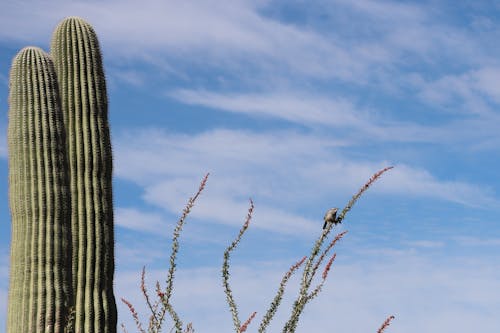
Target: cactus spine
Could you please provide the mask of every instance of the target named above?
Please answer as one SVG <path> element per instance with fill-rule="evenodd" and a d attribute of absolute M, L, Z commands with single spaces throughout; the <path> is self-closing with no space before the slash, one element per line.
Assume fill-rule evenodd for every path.
<path fill-rule="evenodd" d="M 51 49 L 59 83 L 62 107 L 67 135 L 67 151 L 69 166 L 72 213 L 72 238 L 73 248 L 72 271 L 72 281 L 75 299 L 75 332 L 116 332 L 116 305 L 113 292 L 114 253 L 112 186 L 112 155 L 108 122 L 107 95 L 101 54 L 96 34 L 91 26 L 80 18 L 70 17 L 60 23 L 54 32 Z"/>
<path fill-rule="evenodd" d="M 67 165 L 65 151 L 65 135 L 60 107 L 55 70 L 52 62 L 48 55 L 38 48 L 24 48 L 14 59 L 10 76 L 8 143 L 9 147 L 9 191 L 12 221 L 11 267 L 8 312 L 8 331 L 13 332 L 63 332 L 68 307 L 71 301 L 70 258 L 70 247 L 69 210 L 70 200 L 68 186 Z"/>
<path fill-rule="evenodd" d="M 50 57 L 38 48 L 26 48 L 17 55 L 13 62 L 10 81 L 9 142 L 9 171 L 12 226 L 11 263 L 7 331 L 11 333 L 36 332 L 63 332 L 67 314 L 70 307 L 75 309 L 73 328 L 75 332 L 101 333 L 116 332 L 117 311 L 113 290 L 114 262 L 114 242 L 112 188 L 112 157 L 107 110 L 107 96 L 102 61 L 96 34 L 90 25 L 81 19 L 72 17 L 60 23 L 54 32 Z"/>

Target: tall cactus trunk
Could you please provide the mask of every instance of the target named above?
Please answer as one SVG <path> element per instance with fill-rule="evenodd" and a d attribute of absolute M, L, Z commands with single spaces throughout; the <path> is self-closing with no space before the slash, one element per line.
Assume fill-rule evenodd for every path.
<path fill-rule="evenodd" d="M 70 17 L 59 24 L 54 33 L 51 48 L 58 79 L 67 137 L 66 143 L 69 166 L 72 215 L 72 243 L 73 253 L 72 264 L 73 286 L 75 302 L 75 332 L 100 333 L 116 332 L 117 312 L 113 290 L 114 258 L 113 204 L 112 199 L 112 155 L 109 130 L 106 87 L 101 55 L 97 37 L 92 27 L 80 18 Z"/>
<path fill-rule="evenodd" d="M 11 262 L 7 328 L 9 333 L 39 332 L 50 333 L 63 333 L 68 308 L 72 302 L 71 283 L 71 254 L 68 242 L 70 238 L 70 213 L 69 181 L 66 170 L 67 164 L 65 153 L 65 135 L 54 66 L 48 55 L 38 48 L 25 48 L 14 58 L 10 75 L 8 142 L 9 152 L 9 193 L 12 223 Z"/>

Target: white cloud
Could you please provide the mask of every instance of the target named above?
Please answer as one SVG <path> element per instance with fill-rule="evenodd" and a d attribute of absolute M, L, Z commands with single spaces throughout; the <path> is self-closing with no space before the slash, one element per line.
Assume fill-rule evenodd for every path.
<path fill-rule="evenodd" d="M 422 99 L 431 104 L 443 107 L 455 113 L 458 111 L 468 114 L 487 114 L 498 113 L 490 103 L 496 104 L 500 103 L 500 90 L 498 87 L 500 72 L 500 67 L 485 66 L 479 69 L 469 70 L 459 74 L 445 75 L 433 81 L 428 81 L 422 80 L 418 85 L 421 90 L 419 94 Z"/>
<path fill-rule="evenodd" d="M 197 65 L 207 65 L 238 72 L 256 68 L 266 78 L 263 83 L 278 75 L 289 74 L 317 78 L 338 78 L 357 84 L 365 84 L 376 77 L 375 84 L 388 84 L 385 73 L 392 71 L 392 65 L 406 62 L 408 53 L 432 62 L 435 55 L 458 56 L 471 62 L 484 57 L 478 55 L 482 50 L 467 33 L 447 26 L 434 17 L 426 7 L 389 2 L 361 1 L 352 2 L 340 1 L 321 6 L 324 11 L 345 15 L 346 8 L 354 9 L 355 13 L 350 15 L 349 19 L 371 27 L 360 31 L 376 31 L 365 36 L 362 32 L 352 39 L 352 31 L 357 31 L 355 25 L 340 25 L 330 21 L 328 32 L 320 31 L 311 24 L 302 26 L 264 15 L 261 10 L 274 7 L 272 2 L 232 1 L 230 5 L 213 0 L 195 1 L 170 1 L 150 0 L 139 3 L 132 1 L 102 1 L 98 2 L 74 1 L 54 1 L 47 3 L 28 1 L 5 3 L 0 15 L 0 39 L 17 40 L 47 44 L 50 34 L 56 23 L 63 17 L 77 13 L 91 22 L 99 33 L 106 54 L 122 57 L 130 57 L 157 64 L 168 56 Z"/>
<path fill-rule="evenodd" d="M 376 186 L 381 191 L 386 191 L 393 193 L 407 194 L 450 201 L 472 207 L 494 207 L 498 208 L 499 202 L 495 197 L 492 188 L 486 188 L 483 186 L 478 186 L 460 181 L 442 180 L 438 180 L 427 171 L 403 165 L 397 165 L 391 172 L 392 175 Z"/>
<path fill-rule="evenodd" d="M 356 24 L 338 25 L 331 21 L 332 29 L 319 30 L 312 24 L 292 24 L 263 14 L 261 9 L 273 8 L 273 2 L 232 1 L 230 6 L 213 0 L 197 1 L 166 1 L 153 0 L 143 2 L 123 1 L 85 2 L 81 1 L 41 3 L 34 1 L 26 1 L 4 4 L 4 10 L 0 12 L 0 39 L 21 39 L 40 42 L 50 40 L 50 31 L 58 20 L 76 11 L 93 23 L 100 34 L 105 53 L 115 58 L 130 57 L 162 67 L 192 86 L 190 68 L 216 68 L 222 71 L 216 75 L 228 75 L 241 84 L 263 89 L 276 88 L 275 84 L 297 91 L 304 90 L 304 85 L 295 85 L 309 76 L 329 83 L 347 80 L 356 87 L 376 86 L 380 90 L 402 92 L 413 74 L 395 65 L 411 66 L 415 59 L 409 61 L 408 56 L 417 56 L 421 68 L 423 59 L 429 71 L 441 63 L 456 62 L 483 68 L 476 73 L 475 87 L 498 101 L 498 92 L 495 87 L 495 57 L 489 57 L 490 50 L 476 40 L 474 32 L 449 25 L 441 19 L 439 10 L 430 10 L 425 5 L 403 4 L 391 1 L 336 1 L 335 5 L 318 2 L 323 11 L 334 14 L 332 21 L 348 11 L 350 20 L 362 23 L 359 32 Z M 442 133 L 443 128 L 427 128 L 410 123 L 392 122 L 383 123 L 366 117 L 369 112 L 360 114 L 353 109 L 354 102 L 344 97 L 326 98 L 324 94 L 301 94 L 292 98 L 289 94 L 270 93 L 266 94 L 243 93 L 233 94 L 212 92 L 202 89 L 173 89 L 171 95 L 186 103 L 208 106 L 234 112 L 253 112 L 280 117 L 295 122 L 338 124 L 351 125 L 379 138 L 396 138 L 395 133 L 407 140 L 437 140 L 436 131 Z M 462 81 L 447 74 L 445 68 L 420 94 L 427 100 L 438 104 L 449 99 L 454 89 L 466 99 L 465 107 L 476 113 L 487 108 L 481 96 L 471 95 Z M 122 68 L 115 71 L 117 77 L 135 85 L 143 84 L 145 76 L 137 71 Z M 306 91 L 315 91 L 315 84 L 306 83 Z M 354 30 L 358 38 L 351 38 Z"/>
<path fill-rule="evenodd" d="M 355 49 L 368 45 L 380 45 L 386 55 L 378 61 L 373 63 L 376 67 L 366 69 L 377 71 L 390 71 L 395 69 L 392 65 L 396 64 L 406 67 L 415 61 L 420 64 L 425 63 L 430 66 L 442 65 L 446 66 L 451 60 L 456 64 L 469 64 L 477 65 L 490 59 L 490 47 L 481 46 L 481 39 L 477 37 L 477 32 L 464 28 L 463 23 L 459 26 L 450 20 L 449 10 L 444 3 L 412 3 L 396 1 L 363 0 L 357 1 L 335 0 L 334 5 L 327 1 L 320 1 L 323 5 L 321 9 L 330 15 L 334 31 L 342 37 L 342 42 Z M 491 37 L 491 29 L 479 28 L 483 36 Z M 387 80 L 393 80 L 394 75 L 390 75 Z"/>
<path fill-rule="evenodd" d="M 370 17 L 385 21 L 388 20 L 392 21 L 411 22 L 415 22 L 422 21 L 426 16 L 420 7 L 414 5 L 409 3 L 402 3 L 391 1 L 383 1 L 361 0 L 355 2 L 343 0 L 335 0 L 336 3 L 340 3 L 352 7 L 352 8 L 364 13 Z"/>
<path fill-rule="evenodd" d="M 159 214 L 143 212 L 137 209 L 131 208 L 123 208 L 119 207 L 115 209 L 115 225 L 132 230 L 146 232 L 158 233 L 158 231 L 164 229 L 166 223 L 163 219 L 163 217 Z"/>
<path fill-rule="evenodd" d="M 265 117 L 288 121 L 296 125 L 305 126 L 317 130 L 335 133 L 335 140 L 342 140 L 347 145 L 359 144 L 363 145 L 367 142 L 416 143 L 429 143 L 443 145 L 460 144 L 462 148 L 475 149 L 480 148 L 487 149 L 499 141 L 500 137 L 494 124 L 500 121 L 500 115 L 493 114 L 491 108 L 487 106 L 483 95 L 487 93 L 494 99 L 494 87 L 487 91 L 482 83 L 492 79 L 490 75 L 479 71 L 475 76 L 486 77 L 467 84 L 462 80 L 442 78 L 440 82 L 426 84 L 423 80 L 413 80 L 421 91 L 420 96 L 429 103 L 453 108 L 453 116 L 439 124 L 427 125 L 413 122 L 389 120 L 379 115 L 387 110 L 362 109 L 348 99 L 327 97 L 299 92 L 289 91 L 283 92 L 243 93 L 237 94 L 183 89 L 170 92 L 169 96 L 184 103 L 211 108 L 221 111 L 244 114 L 250 117 Z M 484 90 L 479 94 L 474 91 L 475 86 Z M 465 117 L 463 113 L 473 113 L 474 117 Z M 459 105 L 461 100 L 465 100 L 465 105 Z M 424 109 L 420 112 L 430 112 Z M 462 109 L 462 113 L 455 111 Z"/>
<path fill-rule="evenodd" d="M 275 117 L 297 123 L 314 124 L 322 124 L 327 126 L 340 127 L 344 126 L 351 127 L 371 127 L 367 121 L 356 115 L 355 107 L 348 100 L 339 100 L 327 99 L 320 96 L 305 96 L 298 93 L 286 93 L 282 94 L 276 93 L 250 94 L 228 95 L 205 91 L 179 90 L 168 93 L 169 96 L 188 104 L 200 105 L 232 112 Z"/>
<path fill-rule="evenodd" d="M 421 240 L 416 240 L 414 241 L 410 241 L 404 242 L 404 244 L 412 247 L 423 248 L 441 248 L 445 246 L 445 243 L 442 241 Z"/>
<path fill-rule="evenodd" d="M 479 114 L 488 112 L 489 108 L 484 99 L 473 87 L 475 79 L 473 79 L 470 73 L 468 73 L 458 76 L 457 75 L 440 77 L 437 81 L 426 83 L 419 94 L 423 100 L 433 105 L 439 106 L 441 110 L 448 110 L 455 113 L 457 112 L 469 114 Z"/>
<path fill-rule="evenodd" d="M 115 250 L 115 264 L 117 268 L 117 271 L 121 271 L 133 268 L 138 269 L 145 265 L 149 265 L 156 262 L 162 262 L 160 261 L 168 262 L 165 253 L 169 250 L 166 244 L 168 244 L 165 240 L 157 241 L 153 241 L 150 239 L 146 239 L 135 235 L 132 242 L 130 239 L 117 242 Z M 161 233 L 161 231 L 157 231 L 157 233 Z"/>
<path fill-rule="evenodd" d="M 264 166 L 268 171 L 279 170 L 274 176 L 286 176 L 294 168 L 317 156 L 317 158 L 324 155 L 328 149 L 334 149 L 343 143 L 333 140 L 322 139 L 309 135 L 304 135 L 287 131 L 277 131 L 273 133 L 256 133 L 248 131 L 237 131 L 220 129 L 192 135 L 174 133 L 170 134 L 162 130 L 152 128 L 119 134 L 116 141 L 117 176 L 132 180 L 142 184 L 147 183 L 159 176 L 165 177 L 174 175 L 200 178 L 205 172 L 212 171 L 216 174 L 224 174 L 230 172 L 252 175 L 249 170 L 261 170 Z M 248 181 L 248 191 L 252 192 L 259 187 L 252 184 Z M 289 162 L 293 162 L 289 167 L 278 169 Z"/>
<path fill-rule="evenodd" d="M 276 65 L 282 64 L 300 73 L 316 76 L 338 76 L 353 77 L 353 71 L 359 71 L 359 66 L 344 50 L 313 32 L 304 30 L 263 17 L 256 12 L 255 3 L 247 1 L 233 1 L 230 5 L 211 0 L 201 1 L 157 1 L 132 2 L 131 1 L 83 2 L 67 2 L 57 1 L 42 4 L 32 1 L 6 5 L 0 17 L 0 28 L 9 28 L 8 32 L 0 32 L 0 39 L 18 39 L 32 41 L 49 40 L 50 31 L 61 18 L 75 13 L 88 19 L 96 28 L 102 38 L 103 44 L 122 55 L 145 58 L 152 52 L 167 52 L 185 56 L 188 50 L 190 54 L 203 54 L 203 61 L 233 63 L 235 57 L 252 62 L 253 58 Z"/>
<path fill-rule="evenodd" d="M 490 246 L 493 247 L 500 246 L 500 238 L 483 238 L 468 236 L 460 236 L 458 237 L 453 237 L 454 240 L 458 243 L 463 246 L 482 246 L 486 247 Z"/>
<path fill-rule="evenodd" d="M 472 73 L 473 77 L 473 87 L 479 92 L 484 94 L 493 99 L 498 103 L 500 103 L 500 67 L 484 67 Z"/>
<path fill-rule="evenodd" d="M 117 69 L 111 71 L 112 78 L 115 78 L 128 84 L 137 87 L 139 87 L 144 85 L 146 79 L 144 75 L 140 72 L 135 70 L 115 70 Z"/>
<path fill-rule="evenodd" d="M 364 162 L 350 160 L 327 138 L 321 139 L 292 132 L 259 133 L 218 130 L 192 135 L 169 134 L 161 131 L 145 130 L 118 137 L 115 152 L 118 177 L 136 182 L 144 188 L 144 200 L 174 213 L 181 212 L 187 199 L 196 189 L 199 181 L 205 172 L 212 172 L 204 197 L 200 202 L 195 216 L 205 216 L 223 224 L 239 225 L 248 204 L 248 197 L 255 199 L 259 216 L 257 226 L 271 230 L 287 230 L 287 226 L 278 224 L 280 219 L 305 230 L 314 225 L 297 212 L 308 208 L 312 202 L 349 197 L 376 171 L 392 163 L 384 161 Z M 398 163 L 371 191 L 393 195 L 443 200 L 474 207 L 498 207 L 498 202 L 491 189 L 457 180 L 438 179 L 426 170 Z M 133 136 L 133 141 L 128 139 L 129 135 Z"/>
<path fill-rule="evenodd" d="M 218 185 L 212 183 L 212 179 L 209 185 L 215 189 L 213 190 L 208 189 L 203 198 L 197 203 L 192 216 L 211 220 L 221 224 L 230 225 L 238 228 L 243 225 L 249 205 L 248 200 L 243 200 L 234 194 L 234 188 L 228 188 L 229 192 L 225 194 Z M 263 202 L 257 202 L 253 216 L 252 225 L 263 230 L 270 230 L 285 234 L 292 234 L 299 235 L 308 231 L 317 230 L 318 224 L 305 218 L 291 212 L 284 210 L 276 209 Z M 177 179 L 173 181 L 166 181 L 146 188 L 144 198 L 147 202 L 163 208 L 170 212 L 180 212 L 188 197 L 188 194 L 179 194 L 190 188 L 188 187 L 189 181 L 181 179 Z M 238 181 L 233 179 L 233 183 L 238 183 Z"/>
<path fill-rule="evenodd" d="M 113 66 L 122 57 L 137 59 L 161 67 L 179 79 L 170 91 L 170 96 L 185 103 L 206 106 L 232 112 L 259 114 L 308 125 L 345 126 L 351 130 L 349 140 L 381 140 L 405 142 L 460 143 L 489 150 L 498 143 L 498 132 L 489 125 L 488 131 L 482 131 L 493 119 L 448 119 L 439 126 L 424 126 L 406 120 L 402 122 L 375 116 L 378 112 L 390 117 L 396 115 L 411 119 L 413 115 L 370 108 L 361 109 L 356 106 L 364 102 L 363 98 L 346 97 L 342 92 L 332 97 L 330 90 L 312 94 L 318 84 L 340 83 L 348 88 L 374 86 L 383 91 L 402 93 L 415 73 L 406 73 L 405 69 L 417 61 L 421 69 L 422 61 L 427 65 L 421 75 L 442 63 L 454 62 L 482 68 L 475 73 L 472 80 L 447 74 L 446 69 L 440 70 L 433 81 L 423 80 L 424 86 L 411 86 L 408 94 L 420 93 L 424 99 L 443 109 L 452 97 L 454 102 L 457 96 L 465 101 L 463 108 L 475 113 L 491 111 L 484 99 L 484 95 L 498 102 L 498 92 L 495 87 L 495 57 L 489 57 L 490 50 L 474 38 L 473 32 L 455 27 L 439 19 L 439 10 L 431 11 L 425 5 L 403 4 L 391 1 L 336 1 L 335 6 L 318 2 L 322 10 L 333 15 L 332 21 L 349 12 L 349 21 L 363 23 L 357 31 L 358 25 L 340 25 L 330 21 L 331 29 L 317 29 L 314 24 L 293 24 L 262 13 L 273 6 L 273 2 L 232 1 L 230 6 L 213 0 L 197 1 L 167 1 L 152 0 L 143 2 L 123 1 L 86 2 L 82 1 L 41 3 L 36 1 L 6 2 L 0 14 L 0 38 L 48 43 L 52 28 L 62 17 L 78 13 L 94 24 L 99 34 L 106 55 L 113 59 Z M 218 68 L 217 77 L 227 75 L 233 80 L 226 88 L 236 82 L 246 89 L 272 91 L 262 94 L 240 90 L 236 93 L 224 91 L 217 93 L 206 89 L 214 82 L 202 83 L 190 76 L 194 69 Z M 147 74 L 124 67 L 111 71 L 116 78 L 137 86 L 143 83 Z M 483 94 L 474 94 L 470 88 Z"/>

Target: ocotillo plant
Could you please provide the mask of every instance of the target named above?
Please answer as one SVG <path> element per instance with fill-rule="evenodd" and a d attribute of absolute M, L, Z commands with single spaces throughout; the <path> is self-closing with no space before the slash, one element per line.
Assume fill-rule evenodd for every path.
<path fill-rule="evenodd" d="M 105 80 L 100 50 L 96 35 L 91 26 L 80 18 L 66 18 L 57 28 L 53 35 L 51 57 L 38 48 L 25 48 L 14 59 L 10 78 L 9 137 L 9 170 L 12 225 L 11 266 L 7 330 L 11 332 L 65 332 L 65 320 L 70 308 L 74 309 L 71 330 L 78 332 L 116 332 L 117 313 L 113 289 L 114 261 L 114 244 L 112 190 L 112 162 Z"/>
<path fill-rule="evenodd" d="M 322 249 L 328 236 L 335 225 L 341 224 L 346 215 L 361 196 L 373 183 L 393 167 L 387 167 L 375 173 L 359 190 L 350 200 L 338 216 L 325 216 L 326 223 L 317 240 L 313 245 L 310 255 L 306 256 L 290 267 L 283 277 L 276 293 L 258 328 L 259 333 L 265 333 L 268 327 L 280 305 L 289 279 L 305 262 L 302 275 L 302 280 L 299 293 L 292 307 L 290 316 L 283 328 L 282 333 L 292 333 L 296 332 L 300 317 L 307 303 L 317 296 L 321 291 L 336 255 L 334 252 L 324 267 L 319 284 L 312 288 L 312 283 L 319 268 L 335 244 L 345 235 L 347 231 L 340 233 Z M 144 329 L 138 313 L 130 302 L 122 298 L 123 302 L 128 306 L 137 328 L 140 333 L 160 333 L 163 327 L 165 314 L 168 312 L 173 323 L 172 331 L 179 333 L 190 333 L 194 332 L 192 324 L 188 324 L 184 330 L 181 320 L 174 309 L 171 298 L 173 290 L 173 284 L 176 266 L 176 259 L 179 248 L 179 237 L 187 217 L 204 188 L 208 177 L 208 173 L 202 181 L 196 194 L 190 198 L 173 232 L 172 247 L 166 287 L 162 290 L 160 283 L 156 281 L 155 300 L 149 295 L 145 282 L 145 268 L 143 268 L 140 287 L 147 304 L 150 314 L 147 331 Z M 236 237 L 227 248 L 223 255 L 222 277 L 224 290 L 233 321 L 235 333 L 242 333 L 246 331 L 257 313 L 253 312 L 243 324 L 240 318 L 236 303 L 232 294 L 229 282 L 230 255 L 239 243 L 250 224 L 254 208 L 253 200 L 250 200 L 250 207 L 244 223 Z M 395 316 L 390 315 L 384 322 L 377 332 L 383 333 Z M 123 323 L 121 325 L 124 333 L 129 333 Z"/>

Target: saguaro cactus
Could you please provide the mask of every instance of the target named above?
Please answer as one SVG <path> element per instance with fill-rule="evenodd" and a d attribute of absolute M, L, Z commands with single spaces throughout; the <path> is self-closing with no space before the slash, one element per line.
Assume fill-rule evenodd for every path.
<path fill-rule="evenodd" d="M 70 273 L 71 275 L 69 212 L 70 207 L 69 184 L 65 151 L 65 134 L 59 100 L 56 76 L 53 64 L 48 55 L 38 48 L 24 48 L 14 59 L 10 75 L 8 142 L 9 148 L 9 191 L 12 221 L 11 265 L 8 313 L 8 332 L 63 332 L 68 307 L 72 301 Z"/>
<path fill-rule="evenodd" d="M 107 95 L 101 56 L 96 35 L 91 26 L 80 18 L 70 17 L 60 23 L 54 33 L 50 57 L 38 48 L 26 48 L 17 55 L 13 62 L 10 85 L 9 138 L 9 167 L 12 226 L 11 265 L 8 316 L 8 333 L 38 332 L 63 332 L 65 319 L 70 306 L 75 310 L 73 327 L 75 332 L 101 333 L 116 332 L 117 311 L 113 290 L 114 262 L 114 244 L 112 186 L 112 157 L 107 110 Z"/>
<path fill-rule="evenodd" d="M 107 94 L 100 50 L 96 34 L 91 26 L 80 18 L 70 17 L 61 22 L 55 30 L 52 41 L 51 52 L 54 61 L 60 89 L 61 100 L 67 137 L 67 151 L 69 166 L 72 213 L 72 234 L 73 254 L 72 265 L 73 287 L 75 299 L 75 332 L 116 332 L 116 305 L 113 292 L 114 253 L 112 186 L 112 155 L 108 122 Z"/>

